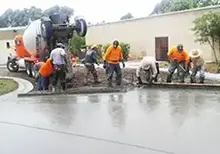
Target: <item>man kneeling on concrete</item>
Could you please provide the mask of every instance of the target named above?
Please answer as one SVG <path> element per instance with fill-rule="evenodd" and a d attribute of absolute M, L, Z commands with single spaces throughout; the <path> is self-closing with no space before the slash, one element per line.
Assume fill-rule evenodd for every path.
<path fill-rule="evenodd" d="M 62 43 L 58 43 L 56 48 L 51 51 L 50 58 L 52 60 L 53 64 L 53 71 L 52 82 L 53 88 L 52 86 L 52 90 L 54 93 L 56 89 L 55 89 L 58 82 L 59 80 L 63 91 L 65 91 L 66 87 L 66 66 L 67 64 L 66 53 L 64 49 L 65 47 Z"/>
<path fill-rule="evenodd" d="M 170 51 L 168 53 L 168 58 L 170 62 L 169 64 L 168 71 L 167 81 L 169 84 L 172 80 L 172 76 L 176 69 L 177 69 L 177 72 L 180 79 L 180 83 L 184 83 L 185 74 L 188 72 L 188 65 L 190 58 L 186 50 L 184 49 L 182 44 L 180 44 L 175 47 L 172 47 Z"/>
<path fill-rule="evenodd" d="M 191 83 L 195 83 L 196 81 L 196 75 L 199 70 L 200 76 L 200 83 L 204 83 L 205 73 L 205 68 L 204 66 L 205 62 L 201 54 L 201 51 L 199 49 L 195 49 L 193 50 L 192 50 L 190 54 L 191 64 L 191 69 L 192 73 L 191 76 L 190 80 L 191 78 Z"/>
<path fill-rule="evenodd" d="M 142 84 L 142 81 L 140 75 L 141 70 L 145 71 L 146 73 L 146 80 L 150 85 L 153 81 L 157 82 L 157 77 L 159 73 L 159 65 L 156 61 L 155 57 L 147 56 L 145 57 L 144 57 L 142 61 L 140 63 L 136 71 L 136 75 L 138 80 L 138 84 Z"/>
<path fill-rule="evenodd" d="M 94 78 L 94 82 L 95 84 L 99 83 L 98 78 L 97 72 L 95 67 L 94 64 L 100 65 L 99 64 L 97 60 L 96 55 L 97 46 L 95 45 L 94 45 L 90 48 L 91 49 L 87 51 L 85 58 L 82 62 L 83 62 L 86 68 L 86 76 L 85 83 L 87 86 L 88 82 L 88 78 L 90 73 L 92 73 L 92 74 Z"/>

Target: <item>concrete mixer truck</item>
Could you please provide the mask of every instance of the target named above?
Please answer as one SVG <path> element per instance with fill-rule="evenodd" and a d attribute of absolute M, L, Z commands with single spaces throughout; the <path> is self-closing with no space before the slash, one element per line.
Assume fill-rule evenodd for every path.
<path fill-rule="evenodd" d="M 87 33 L 87 25 L 85 20 L 81 17 L 74 17 L 74 23 L 70 25 L 69 17 L 64 15 L 58 14 L 54 14 L 48 17 L 43 17 L 30 23 L 28 27 L 24 30 L 23 36 L 17 36 L 14 38 L 15 48 L 15 55 L 9 54 L 7 62 L 7 67 L 10 72 L 17 72 L 21 68 L 25 68 L 27 75 L 31 77 L 35 76 L 34 64 L 40 61 L 44 61 L 48 58 L 51 51 L 55 48 L 57 43 L 63 43 L 66 47 L 66 52 L 70 52 L 68 49 L 69 40 L 73 37 L 75 31 L 80 37 L 84 37 Z M 71 58 L 68 56 L 68 65 L 71 65 Z M 7 42 L 6 44 L 7 48 L 11 48 L 11 45 Z M 67 70 L 71 73 L 73 70 Z M 67 68 L 72 68 L 71 66 Z M 71 54 L 66 54 L 69 55 Z"/>

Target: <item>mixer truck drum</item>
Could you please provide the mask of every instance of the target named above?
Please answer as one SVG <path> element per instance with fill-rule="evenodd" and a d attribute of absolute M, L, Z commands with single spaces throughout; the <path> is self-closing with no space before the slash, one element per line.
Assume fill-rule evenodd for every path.
<path fill-rule="evenodd" d="M 87 33 L 87 24 L 85 20 L 83 19 L 79 19 L 75 20 L 75 29 L 77 33 L 80 37 L 84 37 Z"/>

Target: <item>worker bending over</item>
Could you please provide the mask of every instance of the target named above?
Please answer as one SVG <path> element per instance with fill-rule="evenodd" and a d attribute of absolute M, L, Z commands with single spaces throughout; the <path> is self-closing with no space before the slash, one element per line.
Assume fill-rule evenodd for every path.
<path fill-rule="evenodd" d="M 66 56 L 67 56 L 65 51 L 65 47 L 62 43 L 58 43 L 56 48 L 51 51 L 50 56 L 51 61 L 52 59 L 53 64 L 53 68 L 52 85 L 53 85 L 52 90 L 54 92 L 56 91 L 56 87 L 59 80 L 63 91 L 67 90 L 66 89 L 66 69 L 67 61 Z"/>
<path fill-rule="evenodd" d="M 168 53 L 168 58 L 170 62 L 169 64 L 168 71 L 167 82 L 171 82 L 172 80 L 172 76 L 176 69 L 177 69 L 178 76 L 179 76 L 181 84 L 182 83 L 184 83 L 185 74 L 188 72 L 188 65 L 190 58 L 186 50 L 184 49 L 182 44 L 180 44 L 175 47 L 172 47 L 170 51 Z"/>
<path fill-rule="evenodd" d="M 123 66 L 124 69 L 125 65 L 123 58 L 122 50 L 120 46 L 119 47 L 119 43 L 116 39 L 113 43 L 113 45 L 110 45 L 107 49 L 105 54 L 103 58 L 104 59 L 104 63 L 103 67 L 106 69 L 108 69 L 107 73 L 108 75 L 108 86 L 112 87 L 112 78 L 115 71 L 116 74 L 116 85 L 121 85 L 122 75 L 120 65 L 120 61 L 122 62 Z"/>
<path fill-rule="evenodd" d="M 53 67 L 52 65 L 52 61 L 51 59 L 47 59 L 46 63 L 45 63 L 40 67 L 38 75 L 38 87 L 41 87 L 43 91 L 44 90 L 48 90 L 49 88 L 49 83 L 50 77 L 52 74 Z"/>
<path fill-rule="evenodd" d="M 86 75 L 85 82 L 86 86 L 88 83 L 88 79 L 90 72 L 93 76 L 95 85 L 96 84 L 99 83 L 98 78 L 97 72 L 94 64 L 100 65 L 99 64 L 97 60 L 96 54 L 97 46 L 95 45 L 93 45 L 87 52 L 84 59 L 82 60 L 84 61 L 82 61 L 86 68 Z"/>
<path fill-rule="evenodd" d="M 193 50 L 192 50 L 190 54 L 191 64 L 191 69 L 192 73 L 190 79 L 191 79 L 191 83 L 195 83 L 196 81 L 196 75 L 199 70 L 200 76 L 200 83 L 204 83 L 205 75 L 205 68 L 204 66 L 205 62 L 201 54 L 201 51 L 199 49 L 195 49 Z"/>
<path fill-rule="evenodd" d="M 157 77 L 159 73 L 159 65 L 156 61 L 155 57 L 147 56 L 145 57 L 144 57 L 137 68 L 136 73 L 137 78 L 138 80 L 138 84 L 142 84 L 142 81 L 140 75 L 141 70 L 145 71 L 146 73 L 146 81 L 151 84 L 153 81 L 157 82 Z"/>

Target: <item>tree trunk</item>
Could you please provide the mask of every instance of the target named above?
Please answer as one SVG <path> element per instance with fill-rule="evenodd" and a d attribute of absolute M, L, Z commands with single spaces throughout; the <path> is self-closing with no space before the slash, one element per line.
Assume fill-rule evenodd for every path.
<path fill-rule="evenodd" d="M 220 65 L 218 61 L 217 66 L 218 64 L 217 69 L 216 73 L 220 73 Z M 218 41 L 218 46 L 219 52 L 217 53 L 220 53 L 220 38 Z"/>

